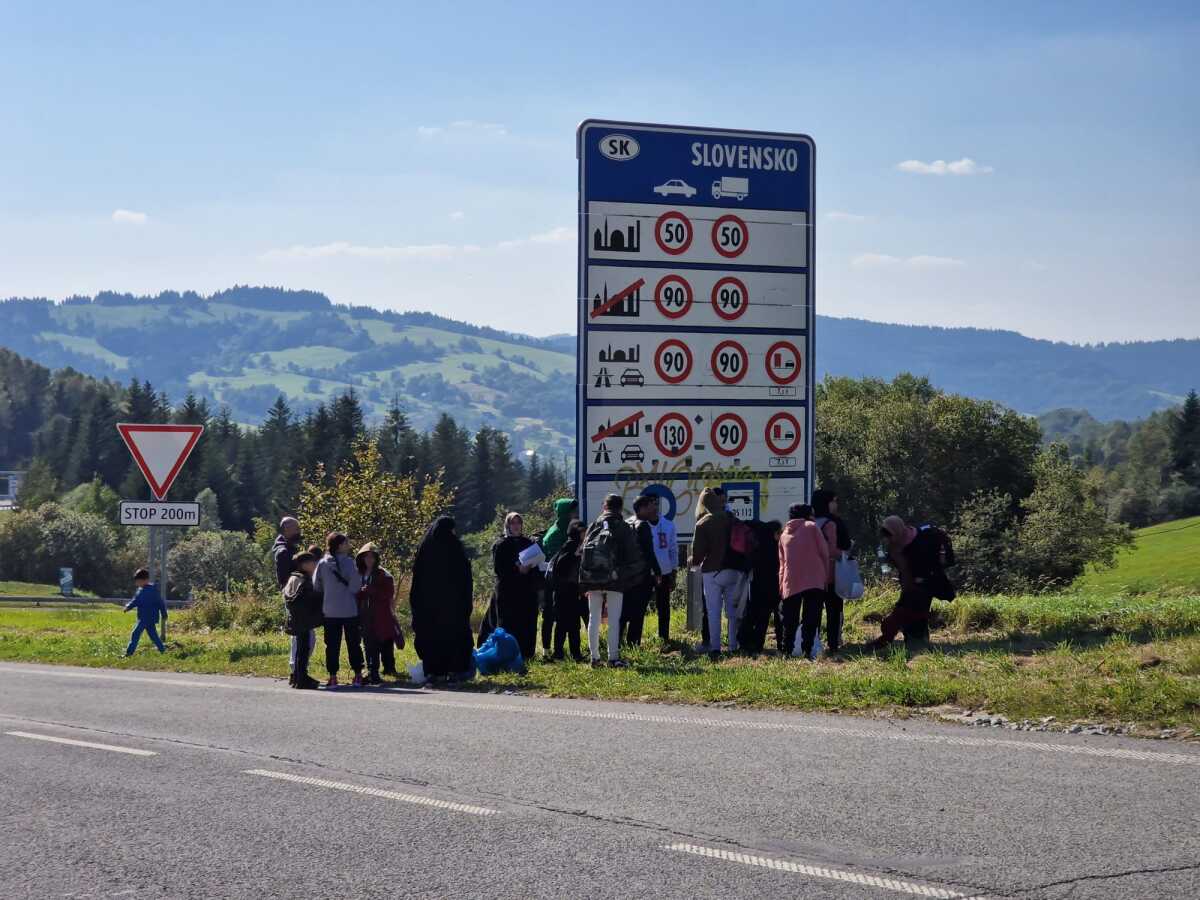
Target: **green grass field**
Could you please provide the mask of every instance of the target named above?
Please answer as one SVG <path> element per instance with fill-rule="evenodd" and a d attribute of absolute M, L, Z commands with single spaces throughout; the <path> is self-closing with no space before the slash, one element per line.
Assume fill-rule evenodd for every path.
<path fill-rule="evenodd" d="M 0 599 L 13 596 L 22 597 L 60 597 L 59 585 L 54 585 L 12 581 L 0 581 Z M 90 592 L 76 589 L 75 594 L 82 597 L 95 597 L 96 595 Z"/>
<path fill-rule="evenodd" d="M 1055 716 L 1060 722 L 1133 723 L 1147 733 L 1168 726 L 1200 731 L 1200 595 L 1180 593 L 1102 596 L 1074 592 L 1034 597 L 964 597 L 952 604 L 938 604 L 932 651 L 907 659 L 898 651 L 882 659 L 863 652 L 863 642 L 879 633 L 873 619 L 890 604 L 891 596 L 879 592 L 848 608 L 845 653 L 814 663 L 768 655 L 759 658 L 731 657 L 714 664 L 682 643 L 660 648 L 653 613 L 647 618 L 645 646 L 627 654 L 631 668 L 594 670 L 584 664 L 532 662 L 528 674 L 476 680 L 464 690 L 514 690 L 541 695 L 854 712 L 883 710 L 903 716 L 946 705 L 1001 714 L 1015 720 Z M 121 656 L 133 618 L 115 609 L 0 609 L 0 660 L 286 677 L 287 638 L 274 629 L 209 628 L 190 612 L 172 613 L 167 653 L 161 656 L 146 642 L 132 660 Z M 671 632 L 693 642 L 698 636 L 683 633 L 682 613 L 676 611 Z M 403 669 L 417 660 L 410 646 L 399 658 Z M 320 645 L 310 671 L 323 676 Z"/>
<path fill-rule="evenodd" d="M 1151 591 L 1169 585 L 1200 591 L 1200 516 L 1149 527 L 1136 531 L 1136 547 L 1122 554 L 1115 569 L 1088 573 L 1076 583 L 1081 590 L 1140 592 Z"/>

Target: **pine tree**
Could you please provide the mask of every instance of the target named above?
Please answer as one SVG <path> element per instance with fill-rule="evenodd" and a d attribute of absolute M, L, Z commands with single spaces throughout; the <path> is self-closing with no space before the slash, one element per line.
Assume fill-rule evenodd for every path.
<path fill-rule="evenodd" d="M 443 412 L 430 435 L 431 455 L 430 464 L 444 471 L 442 482 L 451 490 L 457 492 L 462 485 L 465 479 L 469 446 L 469 438 L 465 430 L 459 428 L 452 417 Z"/>
<path fill-rule="evenodd" d="M 1200 487 L 1200 396 L 1194 388 L 1188 394 L 1182 407 L 1173 417 L 1171 428 L 1170 446 L 1172 471 L 1178 473 L 1187 484 Z"/>
<path fill-rule="evenodd" d="M 457 507 L 457 515 L 463 519 L 462 531 L 476 531 L 486 526 L 493 518 L 497 496 L 492 456 L 493 430 L 484 425 L 476 434 L 470 457 L 470 474 L 461 492 Z"/>
<path fill-rule="evenodd" d="M 355 391 L 351 388 L 334 400 L 330 411 L 335 439 L 335 467 L 340 467 L 344 460 L 354 458 L 353 449 L 357 442 L 365 436 L 365 422 L 362 407 Z"/>
<path fill-rule="evenodd" d="M 404 455 L 412 430 L 400 405 L 398 397 L 394 396 L 384 420 L 377 432 L 376 441 L 385 469 L 395 474 L 404 474 L 406 461 Z"/>

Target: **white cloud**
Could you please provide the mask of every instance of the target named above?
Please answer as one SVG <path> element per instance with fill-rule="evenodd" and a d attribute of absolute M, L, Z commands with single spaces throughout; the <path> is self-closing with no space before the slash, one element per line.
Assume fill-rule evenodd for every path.
<path fill-rule="evenodd" d="M 965 266 L 966 262 L 960 259 L 942 256 L 926 255 L 919 255 L 907 257 L 899 257 L 887 254 L 869 253 L 863 253 L 851 259 L 851 265 L 858 268 L 899 268 L 920 269 L 924 270 L 954 268 Z"/>
<path fill-rule="evenodd" d="M 418 136 L 425 139 L 430 139 L 438 136 L 450 134 L 469 134 L 479 136 L 501 137 L 508 135 L 508 130 L 503 124 L 469 119 L 459 119 L 451 122 L 447 125 L 418 125 L 416 129 Z"/>
<path fill-rule="evenodd" d="M 557 244 L 576 240 L 576 232 L 572 227 L 560 226 L 547 231 L 520 238 L 502 241 L 488 247 L 470 244 L 364 245 L 341 241 L 332 242 L 320 245 L 294 245 L 289 247 L 271 249 L 260 255 L 261 260 L 271 262 L 304 261 L 340 258 L 352 258 L 388 262 L 409 260 L 446 261 L 490 250 L 505 250 L 535 244 Z"/>
<path fill-rule="evenodd" d="M 851 212 L 833 210 L 825 213 L 825 219 L 832 221 L 840 221 L 856 223 L 864 222 L 872 218 L 866 215 L 850 213 Z"/>
<path fill-rule="evenodd" d="M 449 213 L 448 218 L 452 221 L 458 222 L 464 220 L 466 217 L 465 211 L 457 210 Z"/>
<path fill-rule="evenodd" d="M 139 226 L 147 224 L 149 217 L 146 213 L 123 209 L 115 209 L 111 216 L 111 221 L 116 224 L 123 225 L 135 225 Z"/>
<path fill-rule="evenodd" d="M 896 167 L 899 171 L 916 174 L 935 175 L 965 175 L 990 174 L 994 172 L 994 167 L 980 165 L 974 160 L 967 157 L 958 160 L 949 162 L 939 159 L 928 163 L 913 159 L 908 160 L 898 163 Z"/>

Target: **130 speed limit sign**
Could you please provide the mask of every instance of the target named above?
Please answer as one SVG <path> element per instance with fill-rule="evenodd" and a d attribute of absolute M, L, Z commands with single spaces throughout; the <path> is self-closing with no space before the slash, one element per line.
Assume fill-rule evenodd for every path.
<path fill-rule="evenodd" d="M 680 413 L 673 412 L 660 417 L 654 427 L 654 441 L 659 451 L 666 457 L 673 458 L 681 456 L 688 451 L 692 443 L 692 429 L 690 421 Z"/>

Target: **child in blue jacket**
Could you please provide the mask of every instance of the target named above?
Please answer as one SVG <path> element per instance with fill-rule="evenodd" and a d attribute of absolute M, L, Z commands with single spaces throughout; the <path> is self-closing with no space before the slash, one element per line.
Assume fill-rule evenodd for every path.
<path fill-rule="evenodd" d="M 125 612 L 137 608 L 137 622 L 133 629 L 125 656 L 132 656 L 136 649 L 143 631 L 147 632 L 160 653 L 165 652 L 165 647 L 158 635 L 156 627 L 160 616 L 165 621 L 168 615 L 165 603 L 156 585 L 150 583 L 148 569 L 142 568 L 136 571 L 133 576 L 136 589 L 135 595 L 124 608 Z"/>

